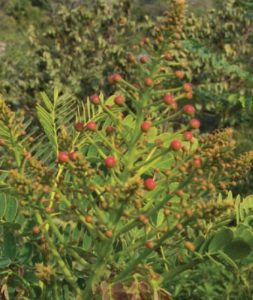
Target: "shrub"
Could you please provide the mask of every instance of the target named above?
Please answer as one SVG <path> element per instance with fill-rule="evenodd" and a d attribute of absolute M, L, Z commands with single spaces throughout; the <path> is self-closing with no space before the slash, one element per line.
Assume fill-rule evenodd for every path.
<path fill-rule="evenodd" d="M 245 266 L 252 258 L 252 197 L 234 198 L 229 190 L 237 186 L 239 180 L 243 180 L 252 166 L 253 155 L 250 151 L 237 157 L 233 132 L 230 128 L 200 136 L 199 131 L 201 124 L 197 118 L 195 106 L 189 103 L 194 94 L 194 87 L 188 82 L 191 74 L 187 61 L 186 53 L 180 41 L 183 37 L 184 1 L 174 1 L 170 11 L 155 25 L 149 25 L 150 33 L 128 52 L 122 50 L 123 64 L 116 67 L 113 74 L 108 73 L 106 88 L 103 93 L 93 86 L 85 86 L 90 95 L 84 103 L 75 97 L 80 91 L 80 81 L 82 61 L 73 61 L 73 72 L 69 78 L 65 68 L 69 67 L 71 51 L 80 44 L 79 35 L 66 34 L 67 26 L 51 32 L 52 37 L 59 39 L 60 48 L 55 47 L 53 53 L 41 52 L 47 58 L 46 65 L 40 66 L 49 80 L 35 82 L 33 93 L 43 87 L 47 88 L 54 80 L 60 84 L 49 98 L 45 92 L 41 93 L 41 101 L 36 103 L 36 118 L 23 111 L 13 112 L 1 96 L 0 101 L 0 143 L 1 159 L 0 182 L 0 229 L 2 234 L 0 253 L 1 297 L 17 299 L 33 299 L 37 298 L 54 299 L 126 299 L 131 297 L 150 299 L 171 299 L 178 296 L 189 297 L 203 295 L 200 289 L 191 294 L 182 285 L 185 281 L 193 286 L 188 274 L 197 269 L 199 274 L 214 264 L 223 264 L 233 277 L 239 269 L 250 278 Z M 66 26 L 69 22 L 83 38 L 87 38 L 91 45 L 81 51 L 91 50 L 96 44 L 91 33 L 100 30 L 103 22 L 94 24 L 89 12 L 74 8 L 72 16 L 63 8 L 61 16 Z M 93 69 L 99 49 L 95 58 L 88 61 L 91 72 L 98 72 L 98 78 L 111 70 L 110 62 L 97 71 Z M 79 17 L 94 26 L 87 36 L 80 33 Z M 245 296 L 246 292 L 233 291 L 233 295 Z M 98 7 L 99 14 L 104 11 L 105 7 Z M 55 53 L 63 58 L 57 61 Z M 52 39 L 47 35 L 47 42 Z M 108 98 L 105 91 L 111 94 Z M 68 42 L 64 43 L 66 35 Z"/>
<path fill-rule="evenodd" d="M 7 62 L 5 78 L 1 80 L 1 90 L 13 103 L 34 105 L 34 100 L 41 91 L 50 91 L 50 87 L 54 84 L 60 86 L 62 90 L 75 94 L 81 99 L 99 90 L 104 84 L 104 76 L 114 70 L 116 64 L 124 68 L 126 60 L 123 56 L 126 37 L 132 37 L 138 33 L 138 28 L 134 16 L 131 15 L 131 2 L 127 0 L 121 1 L 117 4 L 111 5 L 99 0 L 87 3 L 81 3 L 71 6 L 56 4 L 52 6 L 51 10 L 46 11 L 41 18 L 40 22 L 30 24 L 27 28 L 27 37 L 29 40 L 29 46 L 25 58 L 23 57 L 21 62 L 16 60 Z M 25 68 L 23 61 L 26 61 Z"/>
<path fill-rule="evenodd" d="M 215 123 L 216 128 L 223 126 L 230 126 L 234 125 L 239 126 L 244 122 L 251 122 L 252 118 L 252 78 L 252 61 L 248 58 L 252 56 L 252 6 L 246 1 L 232 0 L 220 3 L 220 8 L 211 10 L 209 14 L 200 17 L 193 14 L 188 18 L 184 28 L 185 36 L 184 45 L 188 52 L 188 57 L 192 72 L 192 81 L 196 88 L 196 100 L 200 105 L 204 114 L 203 118 L 212 117 L 211 122 Z M 211 123 L 210 127 L 212 131 Z"/>
<path fill-rule="evenodd" d="M 251 152 L 240 159 L 233 158 L 234 143 L 231 139 L 231 129 L 198 140 L 198 129 L 190 129 L 193 110 L 184 110 L 184 103 L 188 102 L 180 64 L 180 55 L 174 55 L 175 59 L 168 61 L 165 54 L 172 51 L 164 34 L 164 40 L 151 47 L 147 45 L 148 62 L 144 65 L 140 62 L 136 63 L 132 74 L 138 74 L 134 81 L 127 81 L 119 74 L 112 74 L 107 78 L 117 91 L 108 98 L 101 93 L 84 104 L 76 101 L 75 97 L 60 93 L 55 88 L 52 100 L 43 92 L 41 102 L 37 104 L 38 129 L 35 122 L 21 112 L 13 113 L 1 97 L 0 103 L 1 173 L 1 229 L 3 233 L 0 264 L 3 285 L 1 292 L 15 299 L 28 298 L 68 299 L 90 297 L 97 299 L 137 297 L 171 299 L 169 283 L 182 273 L 208 260 L 225 263 L 231 268 L 236 268 L 237 261 L 251 254 L 252 234 L 247 216 L 252 208 L 247 201 L 234 200 L 231 194 L 223 202 L 218 193 L 220 189 L 225 193 L 229 187 L 233 170 L 239 165 L 242 171 L 246 161 L 249 166 L 253 160 Z M 234 224 L 245 222 L 246 233 Z M 115 97 L 124 96 L 125 102 L 115 103 Z M 180 15 L 184 6 L 180 4 L 176 8 Z M 221 187 L 220 176 L 227 178 Z M 173 105 L 163 99 L 173 99 Z M 174 64 L 179 68 L 175 73 Z"/>

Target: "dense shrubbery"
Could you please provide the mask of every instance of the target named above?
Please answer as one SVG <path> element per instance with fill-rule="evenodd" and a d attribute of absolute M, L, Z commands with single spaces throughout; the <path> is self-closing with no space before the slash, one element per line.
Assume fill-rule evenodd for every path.
<path fill-rule="evenodd" d="M 12 67 L 8 66 L 10 81 L 2 80 L 2 90 L 12 101 L 33 104 L 35 98 L 39 92 L 49 90 L 53 84 L 57 84 L 65 91 L 74 93 L 80 98 L 84 98 L 91 93 L 93 93 L 104 85 L 104 76 L 115 68 L 115 66 L 124 67 L 126 60 L 124 56 L 124 47 L 126 42 L 126 38 L 133 38 L 138 32 L 139 25 L 131 16 L 131 1 L 125 0 L 118 3 L 112 6 L 102 1 L 98 0 L 91 3 L 86 3 L 71 7 L 58 4 L 55 8 L 46 13 L 47 26 L 41 28 L 41 23 L 33 24 L 27 28 L 30 45 L 28 52 L 24 60 L 28 61 L 28 65 L 25 69 L 23 64 L 15 61 L 11 63 Z M 23 72 L 17 73 L 20 67 Z"/>
<path fill-rule="evenodd" d="M 57 86 L 51 96 L 41 92 L 41 100 L 36 102 L 36 118 L 27 110 L 12 111 L 3 98 L 0 98 L 0 147 L 1 155 L 0 186 L 0 221 L 1 239 L 0 252 L 1 296 L 12 299 L 195 299 L 247 298 L 251 296 L 253 234 L 252 229 L 252 197 L 234 197 L 230 191 L 243 183 L 252 167 L 253 151 L 237 154 L 233 129 L 227 128 L 208 134 L 200 134 L 201 125 L 194 105 L 195 89 L 189 81 L 195 66 L 183 45 L 185 37 L 185 6 L 182 0 L 172 1 L 169 11 L 156 23 L 129 23 L 128 9 L 116 19 L 114 13 L 123 11 L 118 7 L 104 16 L 106 7 L 98 7 L 90 12 L 76 6 L 70 13 L 63 7 L 54 23 L 67 26 L 54 25 L 53 30 L 47 28 L 45 36 L 34 39 L 37 48 L 35 77 L 24 77 L 23 95 L 31 97 L 43 89 L 48 90 L 53 84 Z M 135 45 L 123 48 L 125 38 L 135 33 L 141 37 L 141 42 L 131 41 Z M 20 84 L 15 92 L 10 85 L 10 94 L 20 92 Z M 107 60 L 100 65 L 96 63 L 102 56 Z M 105 38 L 112 39 L 110 45 L 105 43 Z M 87 21 L 87 32 L 81 30 Z M 111 31 L 116 22 L 115 36 Z M 73 51 L 83 55 L 73 57 Z M 116 54 L 111 46 L 115 42 Z"/>
<path fill-rule="evenodd" d="M 252 122 L 253 111 L 252 102 L 253 91 L 252 86 L 253 79 L 251 58 L 253 51 L 252 21 L 253 9 L 250 5 L 246 5 L 246 1 L 234 0 L 222 2 L 220 9 L 211 11 L 208 16 L 198 17 L 193 15 L 187 19 L 185 47 L 188 49 L 192 72 L 192 79 L 197 88 L 196 99 L 201 105 L 204 112 L 212 113 L 216 119 L 216 126 L 237 125 L 241 125 L 241 122 Z"/>

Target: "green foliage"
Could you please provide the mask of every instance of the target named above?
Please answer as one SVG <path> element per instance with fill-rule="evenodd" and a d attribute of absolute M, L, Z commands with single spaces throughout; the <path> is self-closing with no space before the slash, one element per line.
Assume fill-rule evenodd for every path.
<path fill-rule="evenodd" d="M 211 240 L 208 246 L 209 251 L 223 248 L 224 253 L 221 255 L 225 262 L 225 266 L 221 264 L 216 260 L 214 265 L 214 259 L 212 258 L 193 270 L 180 275 L 172 284 L 174 290 L 173 294 L 177 300 L 190 297 L 194 297 L 194 299 L 203 299 L 204 296 L 208 299 L 219 299 L 224 298 L 239 299 L 243 298 L 250 299 L 252 292 L 252 287 L 250 283 L 252 280 L 252 253 L 246 257 L 243 255 L 249 252 L 253 245 L 252 232 L 252 224 L 247 221 L 248 218 L 252 218 L 252 211 L 248 209 L 251 197 L 253 196 L 250 196 L 242 200 L 239 196 L 234 200 L 237 219 L 237 228 L 231 227 L 218 230 L 216 235 Z M 233 263 L 224 254 L 225 253 L 231 258 L 241 258 L 237 261 L 237 265 L 233 267 Z M 233 271 L 227 272 L 227 268 L 226 264 L 231 265 Z M 227 200 L 231 201 L 233 195 L 229 194 Z M 247 214 L 243 214 L 243 218 L 240 217 L 246 207 Z M 233 288 L 237 285 L 237 289 Z"/>
<path fill-rule="evenodd" d="M 252 120 L 252 84 L 253 78 L 251 70 L 252 61 L 248 58 L 253 54 L 252 41 L 252 8 L 246 5 L 243 5 L 243 1 L 235 0 L 223 2 L 220 8 L 216 10 L 213 9 L 208 16 L 197 17 L 192 14 L 188 20 L 185 28 L 186 32 L 186 38 L 184 44 L 190 54 L 189 58 L 193 76 L 192 82 L 196 85 L 197 98 L 203 110 L 211 112 L 217 116 L 219 120 L 219 126 L 230 125 L 237 125 L 242 121 L 246 122 Z"/>
<path fill-rule="evenodd" d="M 126 60 L 123 56 L 124 45 L 126 37 L 132 37 L 137 34 L 138 28 L 130 10 L 131 6 L 129 1 L 125 0 L 111 6 L 103 1 L 98 0 L 91 3 L 83 3 L 70 7 L 58 4 L 49 11 L 47 15 L 50 13 L 50 18 L 45 18 L 48 22 L 46 27 L 42 26 L 41 22 L 32 24 L 27 31 L 30 44 L 25 60 L 28 66 L 18 65 L 16 60 L 7 69 L 7 76 L 13 77 L 11 81 L 9 79 L 2 81 L 2 90 L 4 94 L 13 97 L 13 101 L 26 103 L 30 101 L 34 102 L 34 98 L 37 97 L 39 92 L 49 90 L 53 84 L 57 84 L 63 90 L 79 96 L 79 98 L 84 98 L 91 93 L 97 91 L 100 87 L 104 85 L 104 75 L 113 70 L 116 63 L 120 66 L 124 66 Z"/>
<path fill-rule="evenodd" d="M 237 190 L 252 168 L 253 152 L 237 153 L 233 130 L 229 128 L 200 136 L 198 120 L 194 118 L 195 108 L 187 102 L 194 96 L 229 95 L 233 108 L 240 102 L 242 106 L 249 107 L 245 99 L 236 99 L 237 89 L 226 82 L 227 78 L 241 83 L 248 95 L 250 87 L 250 70 L 236 63 L 243 59 L 246 52 L 235 58 L 233 52 L 238 48 L 228 46 L 227 40 L 233 40 L 235 32 L 227 33 L 221 40 L 219 52 L 212 45 L 228 25 L 218 12 L 216 22 L 225 26 L 214 30 L 205 29 L 201 19 L 199 28 L 184 30 L 186 15 L 184 1 L 171 1 L 168 11 L 156 23 L 147 18 L 137 23 L 131 13 L 129 0 L 105 5 L 103 1 L 96 1 L 89 6 L 69 1 L 61 6 L 57 3 L 49 7 L 47 1 L 33 1 L 33 5 L 44 6 L 54 17 L 52 25 L 40 30 L 30 27 L 29 36 L 34 49 L 29 52 L 35 64 L 27 67 L 23 73 L 4 83 L 5 93 L 19 98 L 22 90 L 25 101 L 41 94 L 34 111 L 29 107 L 15 112 L 0 97 L 0 280 L 0 296 L 9 299 L 132 299 L 217 299 L 223 298 L 246 299 L 251 293 L 253 240 L 252 219 L 252 196 L 234 197 L 230 189 Z M 230 0 L 226 5 L 226 16 L 242 20 L 235 31 L 241 30 L 245 11 L 234 7 Z M 220 106 L 207 103 L 205 110 L 212 111 Z M 126 49 L 126 39 L 135 36 L 130 45 Z M 198 88 L 193 92 L 190 78 Z M 26 5 L 20 8 L 29 10 L 34 8 Z M 55 88 L 52 94 L 48 92 L 54 83 Z M 216 26 L 211 17 L 207 22 Z M 225 123 L 226 118 L 220 114 L 221 121 Z M 86 96 L 95 93 L 91 98 Z"/>
<path fill-rule="evenodd" d="M 40 10 L 32 5 L 32 2 L 29 0 L 12 0 L 7 4 L 5 9 L 6 13 L 12 17 L 17 21 L 19 25 L 24 25 L 25 22 L 35 22 L 41 15 Z"/>
<path fill-rule="evenodd" d="M 76 100 L 75 96 L 63 93 L 57 87 L 50 98 L 45 92 L 41 94 L 42 100 L 36 106 L 37 122 L 25 114 L 12 112 L 2 98 L 0 107 L 2 158 L 1 178 L 2 188 L 0 204 L 2 208 L 1 223 L 2 234 L 0 267 L 3 287 L 2 292 L 17 299 L 24 298 L 68 299 L 90 297 L 104 300 L 110 292 L 114 300 L 118 294 L 125 298 L 132 296 L 150 299 L 171 299 L 170 293 L 174 288 L 172 282 L 183 273 L 209 262 L 225 265 L 232 273 L 237 272 L 242 261 L 252 254 L 252 228 L 245 217 L 249 212 L 246 199 L 242 202 L 234 201 L 231 192 L 225 200 L 217 194 L 220 189 L 224 195 L 232 183 L 234 170 L 239 178 L 248 169 L 253 160 L 252 153 L 247 153 L 238 158 L 234 153 L 234 142 L 229 129 L 198 139 L 198 129 L 194 130 L 192 138 L 185 138 L 185 130 L 189 131 L 195 108 L 186 109 L 184 105 L 191 94 L 191 87 L 183 78 L 184 54 L 173 45 L 168 46 L 172 31 L 163 29 L 163 39 L 157 43 L 157 37 L 151 38 L 149 43 L 141 45 L 147 56 L 138 58 L 138 53 L 132 53 L 135 63 L 129 63 L 128 81 L 118 74 L 109 75 L 108 79 L 116 92 L 107 98 L 101 93 L 83 103 Z M 178 6 L 176 12 L 179 18 L 182 14 L 183 7 Z M 174 57 L 166 58 L 169 51 Z M 116 102 L 119 95 L 122 102 Z M 224 177 L 221 183 L 219 175 Z"/>

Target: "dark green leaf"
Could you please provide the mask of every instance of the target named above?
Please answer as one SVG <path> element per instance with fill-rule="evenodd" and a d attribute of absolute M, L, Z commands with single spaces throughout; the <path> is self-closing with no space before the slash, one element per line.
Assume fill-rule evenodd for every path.
<path fill-rule="evenodd" d="M 237 239 L 239 240 L 235 240 L 229 244 L 224 248 L 224 252 L 232 259 L 235 260 L 244 258 L 248 256 L 252 251 L 251 247 L 250 246 L 247 242 Z"/>
<path fill-rule="evenodd" d="M 208 248 L 208 252 L 212 253 L 221 250 L 233 240 L 233 232 L 231 229 L 225 228 L 216 233 L 210 242 Z"/>

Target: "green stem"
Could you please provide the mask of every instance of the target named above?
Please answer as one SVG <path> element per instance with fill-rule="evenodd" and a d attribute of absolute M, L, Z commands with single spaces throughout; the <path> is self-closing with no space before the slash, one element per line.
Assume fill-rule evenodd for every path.
<path fill-rule="evenodd" d="M 61 300 L 59 296 L 57 287 L 57 283 L 58 282 L 54 281 L 53 286 L 53 294 L 54 300 Z"/>
<path fill-rule="evenodd" d="M 176 87 L 178 88 L 174 88 L 163 90 L 155 91 L 153 94 L 153 95 L 158 96 L 163 95 L 167 93 L 177 92 L 178 91 L 182 90 L 182 87 Z"/>
<path fill-rule="evenodd" d="M 53 190 L 50 195 L 49 209 L 50 208 L 54 205 L 53 204 L 54 198 L 56 194 L 55 189 L 57 188 L 59 179 L 64 169 L 64 167 L 65 166 L 61 165 L 60 166 L 57 173 L 56 177 L 53 184 Z"/>
<path fill-rule="evenodd" d="M 139 92 L 139 90 L 131 84 L 126 81 L 122 79 L 121 82 L 122 83 L 126 86 L 135 91 L 135 92 Z"/>
<path fill-rule="evenodd" d="M 158 121 L 153 124 L 155 126 L 157 126 L 164 123 L 169 121 L 180 115 L 182 112 L 182 110 L 178 111 L 178 112 L 174 114 L 169 116 L 169 117 Z"/>

